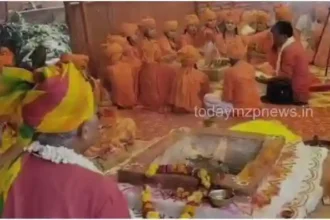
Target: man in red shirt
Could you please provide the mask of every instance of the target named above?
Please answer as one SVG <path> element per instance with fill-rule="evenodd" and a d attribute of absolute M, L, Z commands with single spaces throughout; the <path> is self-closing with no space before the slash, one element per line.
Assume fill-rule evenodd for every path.
<path fill-rule="evenodd" d="M 312 82 L 312 76 L 309 70 L 309 63 L 307 55 L 300 42 L 295 40 L 293 36 L 293 29 L 290 22 L 283 21 L 279 21 L 272 27 L 271 31 L 274 41 L 274 50 L 276 53 L 277 58 L 275 68 L 275 76 L 269 79 L 259 78 L 258 81 L 265 83 L 268 85 L 266 97 L 262 97 L 262 101 L 267 101 L 276 104 L 288 104 L 305 105 L 308 103 L 309 95 L 309 88 Z"/>

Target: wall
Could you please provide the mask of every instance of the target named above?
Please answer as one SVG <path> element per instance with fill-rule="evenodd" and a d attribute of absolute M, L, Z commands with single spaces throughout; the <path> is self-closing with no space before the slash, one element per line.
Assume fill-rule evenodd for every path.
<path fill-rule="evenodd" d="M 26 22 L 30 23 L 39 24 L 46 24 L 56 22 L 61 23 L 65 23 L 65 10 L 63 6 L 61 7 L 52 7 L 39 9 L 23 11 L 22 10 L 21 14 Z"/>
<path fill-rule="evenodd" d="M 90 52 L 87 43 L 86 35 L 84 37 L 84 27 L 80 4 L 71 3 L 67 8 L 68 20 L 68 24 L 71 30 L 70 31 L 72 46 L 74 52 L 81 53 L 90 54 L 91 64 L 91 68 L 94 73 L 100 71 L 100 66 L 102 57 L 102 50 L 100 46 L 105 40 L 108 33 L 118 33 L 118 28 L 122 22 L 137 22 L 145 16 L 151 16 L 155 18 L 159 29 L 160 29 L 164 21 L 171 19 L 176 19 L 180 22 L 182 22 L 186 14 L 195 13 L 195 2 L 89 2 L 85 4 L 86 12 L 86 22 L 88 39 L 90 46 Z"/>

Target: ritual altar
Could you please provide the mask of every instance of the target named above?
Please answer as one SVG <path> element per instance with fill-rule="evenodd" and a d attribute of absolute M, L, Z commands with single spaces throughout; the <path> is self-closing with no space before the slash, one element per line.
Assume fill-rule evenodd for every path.
<path fill-rule="evenodd" d="M 241 132 L 221 131 L 209 128 L 191 130 L 187 129 L 176 130 L 155 142 L 145 151 L 133 157 L 126 163 L 117 168 L 120 187 L 128 200 L 130 208 L 134 211 L 136 217 L 146 217 L 148 212 L 159 213 L 158 217 L 165 218 L 177 218 L 182 215 L 194 193 L 201 190 L 204 194 L 203 198 L 193 210 L 190 216 L 194 218 L 301 218 L 309 216 L 318 217 L 322 206 L 321 201 L 323 190 L 321 184 L 328 152 L 326 148 L 308 146 L 299 141 L 287 143 L 283 137 Z M 211 203 L 208 197 L 208 192 L 219 189 L 233 189 L 236 193 L 232 200 L 224 206 L 218 207 Z M 205 187 L 207 180 L 200 175 L 202 169 L 208 173 L 209 188 Z M 146 185 L 150 186 L 147 202 L 143 201 Z M 214 175 L 219 175 L 220 180 L 214 183 L 209 179 L 214 179 Z"/>

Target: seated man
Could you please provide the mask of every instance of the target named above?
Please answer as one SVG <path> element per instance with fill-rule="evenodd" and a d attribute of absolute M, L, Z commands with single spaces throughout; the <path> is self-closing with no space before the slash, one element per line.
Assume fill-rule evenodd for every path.
<path fill-rule="evenodd" d="M 98 130 L 98 120 L 96 113 L 92 88 L 89 81 L 85 79 L 72 63 L 46 67 L 43 71 L 33 74 L 43 74 L 43 77 L 35 77 L 41 81 L 34 81 L 32 73 L 24 69 L 12 68 L 3 68 L 0 79 L 0 83 L 10 79 L 12 83 L 8 88 L 5 95 L 0 94 L 0 100 L 7 108 L 0 108 L 0 116 L 16 114 L 21 115 L 23 121 L 20 125 L 17 143 L 9 148 L 5 153 L 0 156 L 0 216 L 6 218 L 130 218 L 127 204 L 116 183 L 110 178 L 105 176 L 95 167 L 93 163 L 81 155 L 86 149 L 99 139 Z M 13 86 L 20 88 L 20 90 L 10 88 Z"/>
<path fill-rule="evenodd" d="M 231 57 L 230 60 L 232 66 L 225 71 L 224 78 L 223 91 L 221 99 L 220 99 L 212 94 L 207 94 L 204 98 L 205 105 L 210 108 L 217 111 L 218 108 L 222 108 L 226 111 L 232 111 L 232 108 L 249 109 L 262 107 L 262 104 L 260 100 L 260 95 L 259 95 L 257 82 L 255 80 L 255 70 L 253 66 L 242 59 L 246 54 L 242 54 L 236 57 Z"/>
<path fill-rule="evenodd" d="M 300 42 L 295 40 L 293 36 L 293 29 L 291 23 L 286 21 L 279 21 L 272 27 L 271 31 L 274 41 L 274 47 L 276 47 L 277 55 L 275 77 L 268 79 L 262 78 L 258 78 L 259 82 L 268 84 L 267 95 L 261 99 L 264 101 L 276 104 L 292 104 L 303 105 L 307 104 L 309 97 L 309 88 L 312 82 L 312 76 L 309 71 L 308 58 Z"/>

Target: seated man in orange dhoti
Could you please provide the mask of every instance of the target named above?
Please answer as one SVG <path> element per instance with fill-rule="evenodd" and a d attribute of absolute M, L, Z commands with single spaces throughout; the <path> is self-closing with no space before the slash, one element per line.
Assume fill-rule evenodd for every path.
<path fill-rule="evenodd" d="M 244 41 L 242 37 L 238 33 L 238 31 L 237 26 L 239 21 L 237 20 L 237 16 L 236 16 L 230 11 L 227 15 L 225 19 L 225 29 L 223 33 L 216 36 L 216 45 L 221 55 L 227 57 L 236 57 L 238 53 L 239 54 L 246 54 L 247 50 L 247 46 Z"/>
<path fill-rule="evenodd" d="M 202 45 L 199 45 L 198 38 L 199 25 L 200 23 L 198 16 L 194 14 L 190 14 L 185 16 L 185 24 L 184 35 L 183 33 L 180 37 L 180 48 L 181 48 L 187 45 L 191 45 L 197 48 L 198 48 Z"/>
<path fill-rule="evenodd" d="M 309 97 L 309 91 L 312 81 L 312 76 L 309 70 L 308 63 L 308 58 L 300 42 L 293 37 L 293 29 L 290 22 L 283 21 L 279 21 L 272 27 L 271 32 L 273 36 L 274 42 L 278 52 L 277 57 L 274 77 L 269 79 L 259 79 L 260 82 L 267 83 L 267 95 L 263 99 L 264 101 L 271 102 L 275 104 L 290 104 L 303 105 L 307 104 Z"/>
<path fill-rule="evenodd" d="M 231 67 L 225 70 L 224 77 L 223 92 L 221 97 L 218 97 L 213 94 L 209 94 L 205 95 L 204 100 L 205 105 L 215 111 L 227 111 L 227 113 L 231 113 L 237 115 L 233 108 L 239 108 L 240 110 L 256 108 L 261 108 L 262 104 L 260 100 L 260 97 L 257 83 L 255 79 L 255 68 L 250 64 L 244 61 L 245 54 L 243 52 L 240 54 L 236 53 L 230 57 Z"/>
<path fill-rule="evenodd" d="M 112 103 L 120 108 L 131 108 L 135 106 L 137 100 L 137 96 L 135 92 L 135 85 L 132 66 L 126 62 L 122 60 L 124 50 L 120 44 L 116 43 L 111 43 L 113 44 L 108 44 L 105 50 L 105 53 L 108 59 L 108 64 L 105 74 L 102 78 L 106 84 L 110 85 L 111 88 L 106 88 L 112 90 L 110 91 Z"/>
<path fill-rule="evenodd" d="M 215 12 L 208 8 L 206 8 L 202 13 L 201 15 L 201 19 L 203 23 L 203 26 L 200 33 L 201 45 L 204 46 L 207 42 L 208 44 L 209 39 L 215 39 L 216 35 L 218 34 L 217 27 L 217 16 Z"/>
<path fill-rule="evenodd" d="M 125 49 L 124 47 L 124 56 L 127 57 L 123 60 L 127 60 L 127 62 L 131 64 L 133 68 L 133 73 L 135 84 L 135 92 L 138 97 L 138 85 L 139 73 L 141 69 L 142 65 L 141 56 L 141 52 L 139 46 L 141 42 L 141 37 L 139 32 L 138 25 L 137 25 L 133 23 L 123 23 L 121 27 L 121 31 L 123 36 L 126 37 L 127 42 L 126 47 Z"/>
<path fill-rule="evenodd" d="M 142 105 L 148 109 L 161 112 L 169 111 L 169 98 L 172 85 L 175 74 L 175 70 L 168 65 L 162 63 L 162 56 L 161 49 L 157 40 L 156 23 L 153 18 L 148 17 L 143 19 L 142 20 L 140 26 L 142 32 L 144 36 L 141 45 L 142 60 L 143 64 L 139 76 L 139 101 Z"/>
<path fill-rule="evenodd" d="M 169 20 L 171 21 L 166 21 L 164 24 L 164 29 L 163 27 L 164 34 L 160 37 L 159 37 L 158 41 L 161 51 L 162 61 L 167 63 L 171 63 L 172 62 L 176 59 L 178 47 L 177 30 L 178 32 L 178 21 L 174 20 Z"/>
<path fill-rule="evenodd" d="M 209 92 L 210 89 L 208 76 L 204 73 L 196 69 L 195 66 L 196 62 L 201 58 L 199 51 L 194 47 L 188 44 L 178 51 L 178 55 L 181 62 L 182 66 L 178 71 L 176 76 L 173 82 L 173 88 L 171 94 L 171 103 L 174 107 L 174 111 L 181 112 L 186 112 L 191 113 L 198 109 L 202 107 L 203 103 L 203 98 L 205 94 Z"/>

